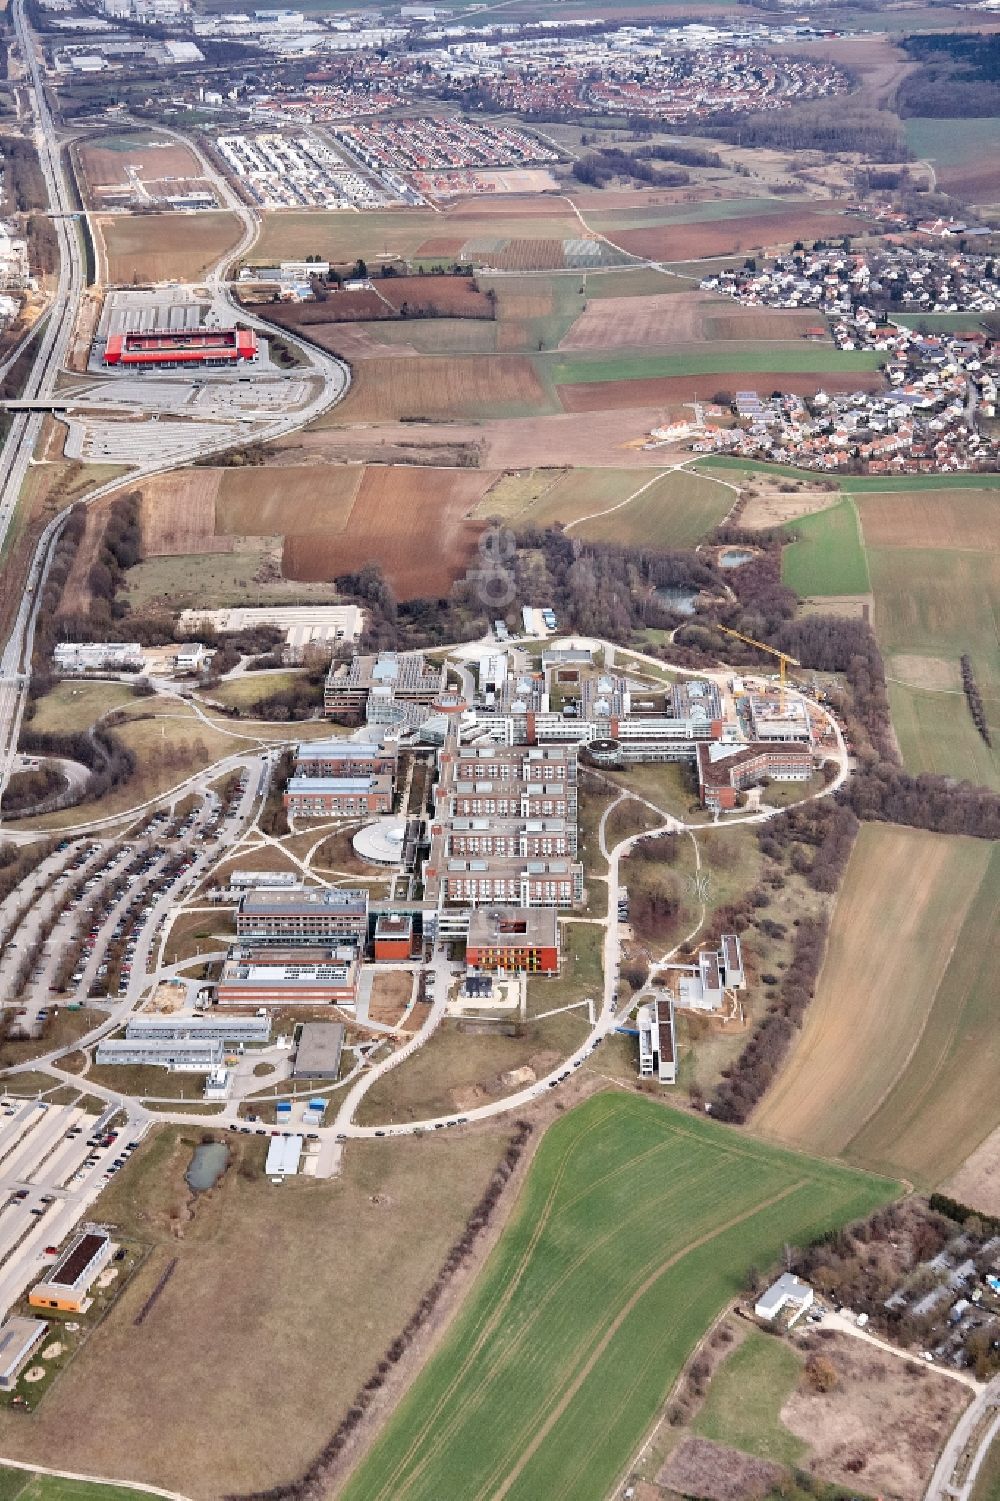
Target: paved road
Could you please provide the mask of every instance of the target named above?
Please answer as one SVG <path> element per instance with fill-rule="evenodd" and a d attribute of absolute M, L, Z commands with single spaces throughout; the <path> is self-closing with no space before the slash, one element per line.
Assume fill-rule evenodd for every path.
<path fill-rule="evenodd" d="M 56 134 L 23 0 L 14 0 L 13 21 L 18 43 L 26 65 L 35 141 L 59 248 L 59 273 L 53 306 L 44 323 L 34 364 L 23 391 L 25 401 L 42 400 L 52 396 L 73 335 L 85 282 L 85 268 L 76 219 L 63 217 L 75 210 L 63 171 Z M 38 602 L 52 544 L 65 522 L 64 516 L 52 520 L 39 539 L 14 627 L 0 657 L 0 797 L 11 773 L 23 716 Z M 251 431 L 255 441 L 270 441 L 305 426 L 343 398 L 350 386 L 350 366 L 287 332 L 283 339 L 298 350 L 306 365 L 298 374 L 313 378 L 314 394 L 294 411 L 280 411 Z M 43 414 L 38 411 L 15 412 L 9 435 L 0 452 L 0 546 L 11 526 L 28 467 L 42 431 Z M 254 243 L 260 226 L 252 210 L 236 198 L 210 162 L 203 158 L 206 173 L 218 184 L 225 202 L 240 219 L 244 230 L 239 245 L 225 254 L 205 278 L 216 297 L 229 305 L 234 316 L 266 336 L 274 332 L 267 324 L 236 304 L 226 278 L 231 263 Z M 127 482 L 172 470 L 247 440 L 249 429 L 237 432 L 191 423 L 190 448 L 152 457 L 132 468 Z M 121 487 L 120 479 L 95 489 L 86 496 L 88 504 Z"/>
<path fill-rule="evenodd" d="M 925 1493 L 924 1501 L 969 1501 L 977 1474 L 1000 1427 L 1000 1375 L 983 1387 L 962 1415 L 944 1449 Z M 975 1450 L 968 1463 L 963 1464 L 963 1455 L 974 1440 Z M 996 1411 L 993 1420 L 987 1421 L 991 1411 Z"/>

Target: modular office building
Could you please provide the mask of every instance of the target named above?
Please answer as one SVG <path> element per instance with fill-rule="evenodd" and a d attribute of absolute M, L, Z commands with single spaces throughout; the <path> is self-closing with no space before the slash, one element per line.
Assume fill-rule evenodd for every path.
<path fill-rule="evenodd" d="M 260 1045 L 270 1042 L 271 1022 L 266 1018 L 216 1014 L 200 1016 L 135 1016 L 127 1024 L 125 1036 L 127 1041 L 142 1040 L 167 1040 L 196 1039 L 221 1042 L 233 1045 Z"/>

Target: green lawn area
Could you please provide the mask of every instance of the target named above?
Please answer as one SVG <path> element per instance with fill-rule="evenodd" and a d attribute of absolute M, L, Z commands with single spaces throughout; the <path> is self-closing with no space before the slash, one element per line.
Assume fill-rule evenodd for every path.
<path fill-rule="evenodd" d="M 555 385 L 566 385 L 703 374 L 755 372 L 795 373 L 866 372 L 877 371 L 884 359 L 880 353 L 867 351 L 845 352 L 801 341 L 802 346 L 769 344 L 700 350 L 695 346 L 688 352 L 673 354 L 654 354 L 639 352 L 608 354 L 562 354 L 538 357 L 538 365 Z"/>
<path fill-rule="evenodd" d="M 668 473 L 621 508 L 585 522 L 577 530 L 578 535 L 594 541 L 604 541 L 637 547 L 680 548 L 693 547 L 720 523 L 730 510 L 735 498 L 731 489 L 685 470 Z M 646 482 L 636 475 L 633 480 L 633 492 Z"/>
<path fill-rule="evenodd" d="M 1000 119 L 992 117 L 970 118 L 945 118 L 911 117 L 904 122 L 907 142 L 917 158 L 932 160 L 939 169 L 974 163 L 985 155 L 1000 149 Z"/>
<path fill-rule="evenodd" d="M 974 726 L 963 695 L 920 688 L 891 681 L 888 686 L 892 721 L 906 768 L 913 773 L 928 772 L 956 777 L 1000 790 L 1000 748 L 996 742 L 989 748 Z"/>
<path fill-rule="evenodd" d="M 783 1339 L 752 1329 L 741 1344 L 731 1352 L 713 1377 L 704 1404 L 692 1425 L 693 1431 L 702 1436 L 782 1464 L 795 1465 L 808 1453 L 808 1446 L 782 1426 L 779 1411 L 797 1384 L 802 1366 L 801 1357 Z"/>
<path fill-rule="evenodd" d="M 242 709 L 253 707 L 274 694 L 292 688 L 303 674 L 294 671 L 249 673 L 220 684 L 207 695 L 214 701 Z"/>
<path fill-rule="evenodd" d="M 935 334 L 945 332 L 975 332 L 981 329 L 982 321 L 976 313 L 931 313 L 929 314 L 893 314 L 893 321 L 905 327 L 918 330 L 926 328 L 928 332 Z"/>
<path fill-rule="evenodd" d="M 1000 729 L 1000 650 L 996 622 L 1000 615 L 1000 554 L 988 551 L 869 547 L 868 556 L 874 602 L 874 628 L 884 655 L 917 654 L 957 661 L 963 653 L 969 653 L 990 726 Z M 944 769 L 944 752 L 931 752 L 928 743 L 942 733 L 946 740 L 965 744 L 961 764 L 985 766 L 986 747 L 974 748 L 967 733 L 949 722 L 949 714 L 969 718 L 962 698 L 943 694 L 943 706 L 917 701 L 912 690 L 899 691 L 892 686 L 902 714 L 903 735 L 908 738 L 910 752 L 916 756 L 912 769 L 930 769 L 929 763 Z"/>
<path fill-rule="evenodd" d="M 790 523 L 786 530 L 799 536 L 799 540 L 784 548 L 782 555 L 782 580 L 802 597 L 867 593 L 870 587 L 868 570 L 857 513 L 852 501 L 848 498 L 833 507 Z"/>
<path fill-rule="evenodd" d="M 115 1486 L 48 1475 L 35 1474 L 5 1466 L 0 1469 L 0 1501 L 139 1501 L 142 1491 L 123 1486 Z"/>
<path fill-rule="evenodd" d="M 694 1344 L 743 1282 L 748 1265 L 770 1266 L 786 1241 L 798 1242 L 870 1212 L 897 1192 L 895 1184 L 755 1143 L 735 1133 L 645 1099 L 606 1092 L 559 1118 L 542 1140 L 510 1222 L 439 1349 L 341 1494 L 344 1501 L 439 1501 L 443 1497 L 506 1497 L 510 1501 L 603 1501 L 638 1445 Z"/>
<path fill-rule="evenodd" d="M 33 715 L 26 725 L 31 729 L 43 732 L 71 732 L 88 729 L 107 712 L 138 703 L 128 686 L 114 682 L 82 682 L 64 679 L 35 702 Z"/>
<path fill-rule="evenodd" d="M 824 480 L 832 479 L 839 488 L 847 488 L 854 492 L 872 491 L 877 492 L 926 490 L 954 488 L 994 488 L 1000 486 L 1000 474 L 979 473 L 975 474 L 888 476 L 819 476 L 813 471 L 792 466 L 712 454 L 698 460 L 696 468 L 719 469 L 809 480 L 814 483 L 820 478 Z"/>

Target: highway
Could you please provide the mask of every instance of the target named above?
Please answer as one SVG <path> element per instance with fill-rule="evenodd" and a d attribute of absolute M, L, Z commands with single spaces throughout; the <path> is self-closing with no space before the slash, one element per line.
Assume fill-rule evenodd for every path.
<path fill-rule="evenodd" d="M 58 141 L 23 0 L 13 0 L 13 26 L 26 69 L 34 124 L 33 132 L 59 250 L 59 272 L 51 309 L 44 319 L 35 359 L 21 396 L 26 402 L 51 400 L 75 329 L 85 282 L 84 254 L 73 212 L 75 208 L 63 172 Z M 286 332 L 282 337 L 305 357 L 315 388 L 315 395 L 294 410 L 281 411 L 251 432 L 192 424 L 190 447 L 152 456 L 131 469 L 127 482 L 167 471 L 248 440 L 266 442 L 307 425 L 347 394 L 351 370 L 345 363 Z M 65 522 L 64 514 L 51 520 L 38 542 L 13 628 L 0 656 L 0 797 L 13 768 L 25 704 L 38 602 L 52 544 Z M 28 469 L 43 427 L 42 411 L 14 411 L 10 434 L 0 450 L 0 547 L 7 540 Z M 238 216 L 244 229 L 239 244 L 224 255 L 205 279 L 215 295 L 230 306 L 234 316 L 266 337 L 273 332 L 267 324 L 235 305 L 227 279 L 229 267 L 252 246 L 260 227 L 254 213 L 236 195 L 199 151 L 207 173 L 217 182 L 225 205 Z M 90 491 L 86 498 L 89 503 L 117 490 L 124 483 L 119 479 Z"/>

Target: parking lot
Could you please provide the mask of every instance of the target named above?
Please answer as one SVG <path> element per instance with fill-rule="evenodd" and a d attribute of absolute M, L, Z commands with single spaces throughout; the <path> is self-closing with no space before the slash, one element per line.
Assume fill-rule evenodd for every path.
<path fill-rule="evenodd" d="M 145 1134 L 145 1123 L 135 1122 L 109 1127 L 110 1110 L 99 1119 L 77 1108 L 0 1096 L 0 1317 L 5 1316 L 20 1296 L 42 1275 L 103 1188 L 126 1161 Z"/>

